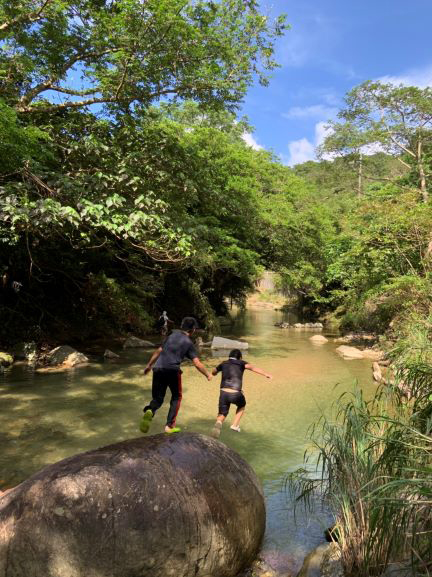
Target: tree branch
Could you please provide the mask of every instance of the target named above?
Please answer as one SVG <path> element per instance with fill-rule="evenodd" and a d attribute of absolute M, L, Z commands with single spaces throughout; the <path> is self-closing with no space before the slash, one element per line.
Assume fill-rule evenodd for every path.
<path fill-rule="evenodd" d="M 96 89 L 82 90 L 82 91 L 70 89 L 68 88 L 55 85 L 54 85 L 49 89 L 60 93 L 77 96 L 88 96 L 92 94 L 95 94 L 99 91 Z"/>
<path fill-rule="evenodd" d="M 83 51 L 79 52 L 66 61 L 55 77 L 51 77 L 43 82 L 41 82 L 22 96 L 17 106 L 17 110 L 21 112 L 27 112 L 31 110 L 29 106 L 34 99 L 43 92 L 54 87 L 59 80 L 64 76 L 71 67 L 78 62 L 92 58 L 99 58 L 108 54 L 117 52 L 123 50 L 125 47 L 115 47 L 98 52 L 90 51 L 87 52 Z M 97 93 L 96 89 L 91 93 Z"/>
<path fill-rule="evenodd" d="M 409 164 L 404 161 L 398 156 L 397 159 L 402 165 L 411 170 L 412 168 Z"/>
<path fill-rule="evenodd" d="M 95 98 L 79 101 L 70 101 L 59 104 L 54 104 L 46 106 L 30 106 L 22 107 L 18 108 L 18 111 L 23 113 L 36 112 L 51 112 L 59 110 L 64 110 L 68 108 L 77 108 L 99 103 L 115 102 L 114 98 L 105 97 L 107 98 L 102 97 L 100 98 Z"/>
<path fill-rule="evenodd" d="M 39 10 L 34 12 L 20 15 L 7 22 L 2 23 L 0 26 L 0 32 L 6 31 L 10 28 L 18 24 L 26 22 L 31 23 L 40 20 L 42 17 L 42 13 L 47 6 L 52 0 L 45 0 L 41 6 Z"/>

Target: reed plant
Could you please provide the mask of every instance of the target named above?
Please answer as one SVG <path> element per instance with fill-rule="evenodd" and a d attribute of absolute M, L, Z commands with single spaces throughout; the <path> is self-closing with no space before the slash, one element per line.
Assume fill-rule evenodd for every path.
<path fill-rule="evenodd" d="M 372 400 L 365 400 L 360 389 L 348 397 L 344 395 L 339 399 L 334 420 L 323 416 L 311 434 L 318 454 L 319 478 L 311 479 L 304 469 L 290 475 L 288 481 L 290 489 L 295 492 L 297 500 L 309 506 L 313 504 L 312 494 L 318 490 L 334 515 L 335 525 L 332 535 L 339 544 L 345 575 L 362 577 L 382 575 L 389 567 L 405 568 L 411 573 L 430 576 L 432 572 L 432 442 L 427 414 L 429 409 L 425 397 L 419 406 L 416 401 L 400 402 L 394 391 L 381 388 Z M 414 379 L 416 375 L 412 364 L 409 375 L 405 373 L 404 378 Z M 417 376 L 423 381 L 425 373 L 422 365 Z M 424 388 L 432 391 L 430 379 Z"/>

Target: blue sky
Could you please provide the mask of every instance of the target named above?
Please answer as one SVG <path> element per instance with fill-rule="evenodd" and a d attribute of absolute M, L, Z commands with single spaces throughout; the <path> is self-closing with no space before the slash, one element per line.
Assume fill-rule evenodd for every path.
<path fill-rule="evenodd" d="M 432 21 L 432 0 L 276 0 L 270 4 L 267 0 L 261 0 L 262 10 L 270 14 L 286 13 L 291 28 L 276 44 L 276 58 L 282 67 L 273 72 L 270 87 L 253 86 L 249 91 L 242 110 L 255 128 L 254 134 L 245 136 L 253 147 L 259 146 L 275 151 L 285 164 L 293 165 L 315 158 L 315 146 L 324 138 L 326 120 L 335 116 L 345 93 L 367 79 L 383 79 L 388 81 L 423 86 L 432 85 L 432 54 L 430 36 Z"/>

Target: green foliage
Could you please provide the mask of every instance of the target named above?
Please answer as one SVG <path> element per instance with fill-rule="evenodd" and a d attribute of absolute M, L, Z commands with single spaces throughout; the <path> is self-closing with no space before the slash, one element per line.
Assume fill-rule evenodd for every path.
<path fill-rule="evenodd" d="M 220 109 L 238 104 L 256 75 L 262 84 L 267 84 L 267 72 L 276 66 L 273 56 L 273 42 L 285 29 L 285 19 L 281 15 L 272 23 L 260 12 L 258 2 L 234 0 L 185 2 L 181 0 L 124 0 L 99 0 L 28 0 L 20 3 L 0 0 L 0 81 L 8 102 L 22 112 L 63 110 L 67 108 L 80 108 L 89 104 L 104 103 L 112 110 L 132 110 L 147 107 L 156 100 L 170 98 L 192 99 Z M 79 86 L 72 78 L 79 76 Z M 52 97 L 61 96 L 62 102 Z"/>
<path fill-rule="evenodd" d="M 407 311 L 415 308 L 424 314 L 431 305 L 431 293 L 430 258 L 428 254 L 432 216 L 428 207 L 417 203 L 415 194 L 408 192 L 403 194 L 394 187 L 390 190 L 386 187 L 384 191 L 375 191 L 357 202 L 357 209 L 344 219 L 344 231 L 328 246 L 330 263 L 327 269 L 327 284 L 332 288 L 327 297 L 345 314 L 343 325 L 346 329 L 360 328 L 382 332 L 386 329 L 392 319 L 403 318 Z"/>
<path fill-rule="evenodd" d="M 154 320 L 145 309 L 154 295 L 144 290 L 142 284 L 125 283 L 118 279 L 108 278 L 103 271 L 95 275 L 91 273 L 87 276 L 87 281 L 83 289 L 83 298 L 87 304 L 86 311 L 87 319 L 90 323 L 95 334 L 114 335 L 122 334 L 127 330 L 143 334 L 151 330 Z"/>
<path fill-rule="evenodd" d="M 73 318 L 84 324 L 83 334 L 103 327 L 100 317 L 93 312 L 88 315 L 88 301 L 101 302 L 96 290 L 88 291 L 90 277 L 106 287 L 105 277 L 119 289 L 113 292 L 119 303 L 111 307 L 119 316 L 110 326 L 125 327 L 121 290 L 141 284 L 150 267 L 155 288 L 150 299 L 141 299 L 148 311 L 157 298 L 160 306 L 177 309 L 212 322 L 212 308 L 219 314 L 224 313 L 226 297 L 241 304 L 252 289 L 261 269 L 262 220 L 259 203 L 264 191 L 277 190 L 288 169 L 278 168 L 270 155 L 254 151 L 245 144 L 233 115 L 212 113 L 193 122 L 193 112 L 198 113 L 196 106 L 191 104 L 182 109 L 151 108 L 133 121 L 121 123 L 74 111 L 53 120 L 48 128 L 50 139 L 47 145 L 50 162 L 6 178 L 0 194 L 0 229 L 3 242 L 12 252 L 3 270 L 11 271 L 10 283 L 17 279 L 24 287 L 20 295 L 10 295 L 13 306 L 34 321 L 34 314 L 29 313 L 30 294 L 37 300 L 43 295 L 38 290 L 43 286 L 47 293 L 58 291 L 64 285 L 51 270 L 52 257 L 62 260 L 62 269 L 76 288 L 70 296 L 70 303 L 80 302 Z M 63 315 L 52 297 L 50 312 L 44 310 L 44 332 L 50 327 L 49 314 Z M 144 330 L 145 321 L 134 323 L 138 330 Z M 175 277 L 176 282 L 176 295 L 170 288 Z M 108 319 L 113 317 L 102 307 Z"/>
<path fill-rule="evenodd" d="M 30 125 L 24 125 L 20 124 L 15 111 L 10 107 L 6 105 L 4 101 L 0 99 L 0 174 L 5 173 L 12 173 L 18 171 L 27 163 L 38 160 L 41 161 L 47 148 L 43 146 L 43 142 L 48 139 L 48 134 L 36 126 Z"/>

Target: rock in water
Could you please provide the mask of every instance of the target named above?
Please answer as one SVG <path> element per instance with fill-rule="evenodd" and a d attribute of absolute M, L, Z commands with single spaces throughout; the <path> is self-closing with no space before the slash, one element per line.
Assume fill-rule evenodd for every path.
<path fill-rule="evenodd" d="M 354 347 L 342 345 L 335 350 L 345 358 L 350 359 L 363 359 L 364 357 L 362 351 Z"/>
<path fill-rule="evenodd" d="M 323 344 L 329 341 L 328 340 L 328 339 L 322 335 L 315 335 L 311 337 L 310 336 L 310 340 L 315 343 L 319 344 Z"/>
<path fill-rule="evenodd" d="M 256 476 L 250 466 L 233 451 L 218 441 L 199 434 L 186 433 L 173 435 L 159 435 L 130 440 L 69 458 L 47 467 L 0 497 L 0 577 L 170 577 L 232 577 L 251 563 L 257 554 L 265 529 L 265 510 L 263 494 Z"/>
<path fill-rule="evenodd" d="M 5 367 L 6 367 L 10 366 L 13 362 L 14 361 L 13 356 L 8 353 L 2 352 L 0 352 L 0 366 Z"/>
<path fill-rule="evenodd" d="M 111 359 L 119 359 L 120 357 L 119 355 L 108 349 L 106 349 L 104 353 L 104 358 Z"/>
<path fill-rule="evenodd" d="M 153 343 L 149 341 L 140 339 L 134 336 L 131 336 L 127 338 L 123 344 L 123 348 L 153 348 L 157 346 Z"/>
<path fill-rule="evenodd" d="M 235 349 L 235 348 L 243 350 L 248 349 L 248 343 L 243 341 L 234 340 L 222 337 L 214 336 L 211 345 L 211 349 Z"/>
<path fill-rule="evenodd" d="M 49 365 L 54 366 L 63 365 L 67 367 L 73 367 L 77 365 L 87 363 L 89 360 L 84 354 L 77 351 L 68 345 L 66 345 L 57 347 L 49 352 L 47 356 Z"/>

